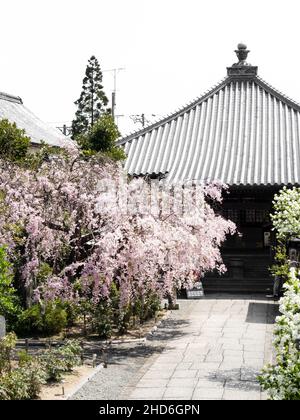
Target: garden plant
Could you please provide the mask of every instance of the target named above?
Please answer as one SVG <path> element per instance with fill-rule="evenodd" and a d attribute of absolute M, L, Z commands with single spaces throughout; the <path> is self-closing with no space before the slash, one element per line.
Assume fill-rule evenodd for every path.
<path fill-rule="evenodd" d="M 286 248 L 289 240 L 293 237 L 300 235 L 300 188 L 289 189 L 285 188 L 275 197 L 274 204 L 275 212 L 273 216 L 273 223 L 277 233 L 277 237 L 279 245 L 277 252 L 277 261 L 279 262 L 274 269 L 274 273 L 283 277 L 284 283 L 284 295 L 280 301 L 280 311 L 281 315 L 276 319 L 274 344 L 276 352 L 276 360 L 274 364 L 266 366 L 259 378 L 263 388 L 268 392 L 270 399 L 275 400 L 300 400 L 300 292 L 299 269 L 296 267 L 289 269 L 288 253 Z"/>

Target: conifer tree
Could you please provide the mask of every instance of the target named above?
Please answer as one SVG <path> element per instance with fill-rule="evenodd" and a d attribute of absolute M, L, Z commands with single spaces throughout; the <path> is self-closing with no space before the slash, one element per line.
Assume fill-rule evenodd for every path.
<path fill-rule="evenodd" d="M 95 56 L 93 56 L 89 59 L 88 63 L 83 81 L 82 91 L 79 99 L 74 103 L 78 106 L 75 116 L 75 118 L 72 123 L 72 132 L 73 138 L 81 134 L 86 134 L 99 118 L 102 114 L 108 111 L 107 106 L 108 100 L 103 89 L 102 80 L 103 76 L 100 67 L 99 63 Z"/>

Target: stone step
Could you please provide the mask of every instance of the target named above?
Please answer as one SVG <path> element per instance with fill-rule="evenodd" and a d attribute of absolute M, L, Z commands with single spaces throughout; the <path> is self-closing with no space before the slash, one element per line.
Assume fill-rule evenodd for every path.
<path fill-rule="evenodd" d="M 271 287 L 265 288 L 240 288 L 234 287 L 236 288 L 214 288 L 204 289 L 204 295 L 211 294 L 225 293 L 234 294 L 259 294 L 270 295 L 273 293 L 273 289 Z"/>
<path fill-rule="evenodd" d="M 234 279 L 225 277 L 220 279 L 208 278 L 203 280 L 203 287 L 205 293 L 227 292 L 234 293 L 265 293 L 269 292 L 273 290 L 273 278 L 252 278 Z"/>

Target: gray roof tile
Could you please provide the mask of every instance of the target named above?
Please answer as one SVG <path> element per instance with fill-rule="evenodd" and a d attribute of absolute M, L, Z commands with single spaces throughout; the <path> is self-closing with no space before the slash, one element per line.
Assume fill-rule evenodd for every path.
<path fill-rule="evenodd" d="M 15 122 L 18 128 L 25 129 L 27 135 L 30 137 L 33 144 L 38 145 L 43 141 L 49 145 L 61 147 L 65 146 L 71 142 L 71 139 L 65 136 L 57 129 L 50 126 L 42 121 L 23 105 L 21 98 L 6 94 L 0 92 L 0 119 L 7 119 L 12 122 Z"/>
<path fill-rule="evenodd" d="M 140 131 L 120 140 L 118 144 L 123 146 L 127 155 L 125 168 L 130 175 L 141 175 L 164 174 L 168 183 L 201 182 L 218 179 L 229 185 L 277 185 L 300 184 L 300 105 L 290 99 L 269 85 L 256 75 L 256 66 L 252 74 L 229 76 L 207 93 L 190 104 L 172 115 Z"/>

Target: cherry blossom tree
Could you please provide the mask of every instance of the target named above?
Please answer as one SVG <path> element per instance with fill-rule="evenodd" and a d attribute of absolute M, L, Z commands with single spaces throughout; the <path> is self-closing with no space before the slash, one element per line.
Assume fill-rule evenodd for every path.
<path fill-rule="evenodd" d="M 91 302 L 95 305 L 104 300 L 109 301 L 112 285 L 118 290 L 120 309 L 133 305 L 137 300 L 144 302 L 152 295 L 160 297 L 173 295 L 175 289 L 192 286 L 195 280 L 212 270 L 225 271 L 219 248 L 228 235 L 235 233 L 235 225 L 215 212 L 207 200 L 221 201 L 223 187 L 219 182 L 206 186 L 167 186 L 161 183 L 151 183 L 146 179 L 129 180 L 119 165 L 95 156 L 87 159 L 81 156 L 78 149 L 66 151 L 44 162 L 35 170 L 25 169 L 5 161 L 0 161 L 0 243 L 7 245 L 10 258 L 15 268 L 15 287 L 22 291 L 27 307 L 37 300 L 40 304 L 57 299 L 80 305 L 83 301 Z"/>

